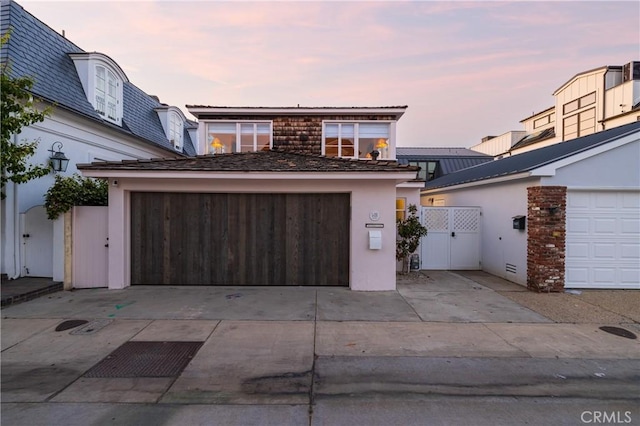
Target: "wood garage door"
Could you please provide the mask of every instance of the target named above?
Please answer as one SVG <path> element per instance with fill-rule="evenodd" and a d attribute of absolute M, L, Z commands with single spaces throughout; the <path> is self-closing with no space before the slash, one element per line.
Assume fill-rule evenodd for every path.
<path fill-rule="evenodd" d="M 339 193 L 305 194 L 217 194 L 191 193 L 138 193 L 131 193 L 131 283 L 149 285 L 194 285 L 349 286 L 350 195 Z"/>

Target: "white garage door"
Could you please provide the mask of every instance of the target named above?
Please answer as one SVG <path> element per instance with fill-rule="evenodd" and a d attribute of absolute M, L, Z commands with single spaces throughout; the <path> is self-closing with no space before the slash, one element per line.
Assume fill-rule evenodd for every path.
<path fill-rule="evenodd" d="M 569 190 L 567 196 L 566 269 L 565 288 L 636 289 L 640 289 L 640 191 L 583 191 Z"/>

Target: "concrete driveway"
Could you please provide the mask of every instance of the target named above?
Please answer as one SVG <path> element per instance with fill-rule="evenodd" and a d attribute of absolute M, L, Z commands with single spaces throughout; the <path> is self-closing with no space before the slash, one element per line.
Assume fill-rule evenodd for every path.
<path fill-rule="evenodd" d="M 494 322 L 527 323 L 544 323 L 550 320 L 501 295 L 488 287 L 458 274 L 446 271 L 430 271 L 427 276 L 400 278 L 397 291 L 381 292 L 355 292 L 343 287 L 198 287 L 133 286 L 124 290 L 88 289 L 54 293 L 27 303 L 7 307 L 1 311 L 5 318 L 74 318 L 87 319 L 108 318 L 131 319 L 171 319 L 295 321 L 372 321 L 489 323 Z"/>
<path fill-rule="evenodd" d="M 121 291 L 97 289 L 58 293 L 2 309 L 2 422 L 14 425 L 62 424 L 75 425 L 289 424 L 296 425 L 352 424 L 426 424 L 475 424 L 579 424 L 581 412 L 597 403 L 607 408 L 638 413 L 640 343 L 601 331 L 596 324 L 564 324 L 555 322 L 508 299 L 486 285 L 509 285 L 484 274 L 474 281 L 458 273 L 433 271 L 422 277 L 408 276 L 400 280 L 397 292 L 360 293 L 341 288 L 198 288 L 134 287 Z M 196 343 L 197 351 L 181 358 L 174 352 L 159 359 L 148 347 L 170 347 Z M 137 368 L 183 361 L 179 371 L 171 373 L 141 373 Z M 90 322 L 68 330 L 56 331 L 57 326 L 68 319 L 82 319 Z M 637 323 L 626 325 L 638 334 Z"/>

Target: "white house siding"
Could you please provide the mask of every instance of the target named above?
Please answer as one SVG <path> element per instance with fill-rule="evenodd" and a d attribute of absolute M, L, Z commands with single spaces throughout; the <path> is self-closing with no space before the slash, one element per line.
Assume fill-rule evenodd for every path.
<path fill-rule="evenodd" d="M 538 185 L 538 179 L 530 178 L 479 186 L 471 186 L 461 189 L 423 194 L 421 198 L 422 205 L 427 206 L 432 205 L 480 207 L 482 215 L 481 240 L 481 249 L 482 269 L 494 275 L 499 276 L 522 285 L 526 285 L 527 275 L 527 231 L 513 229 L 513 216 L 527 215 L 527 187 Z"/>
<path fill-rule="evenodd" d="M 557 170 L 555 176 L 543 178 L 542 183 L 567 186 L 566 277 L 565 288 L 631 288 L 640 289 L 640 140 L 634 141 L 575 163 Z"/>
<path fill-rule="evenodd" d="M 471 150 L 489 155 L 496 156 L 504 153 L 510 149 L 510 148 L 528 133 L 525 131 L 510 131 L 503 134 L 476 145 L 470 147 Z"/>
<path fill-rule="evenodd" d="M 70 176 L 77 172 L 76 163 L 86 163 L 97 160 L 112 160 L 133 159 L 172 156 L 170 152 L 145 143 L 114 130 L 109 130 L 104 127 L 60 109 L 55 109 L 53 114 L 44 121 L 25 128 L 19 135 L 15 136 L 16 142 L 39 140 L 37 151 L 30 161 L 36 164 L 48 164 L 51 154 L 50 149 L 55 142 L 61 142 L 63 146 L 62 150 L 70 160 L 67 170 L 63 175 Z M 2 251 L 0 271 L 13 278 L 23 273 L 20 249 L 22 242 L 22 235 L 20 231 L 20 215 L 35 206 L 43 205 L 45 201 L 45 194 L 54 182 L 55 174 L 51 173 L 47 176 L 18 185 L 7 184 L 7 199 L 2 202 Z M 52 275 L 54 280 L 61 282 L 64 278 L 64 241 L 63 220 L 57 220 L 52 223 L 53 229 L 53 243 Z"/>

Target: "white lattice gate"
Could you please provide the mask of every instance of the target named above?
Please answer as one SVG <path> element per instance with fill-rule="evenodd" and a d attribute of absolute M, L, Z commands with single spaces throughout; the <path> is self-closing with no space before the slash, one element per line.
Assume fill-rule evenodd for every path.
<path fill-rule="evenodd" d="M 481 270 L 480 241 L 481 211 L 478 207 L 422 207 L 422 224 L 427 227 L 428 235 L 421 240 L 421 269 L 452 270 Z"/>

